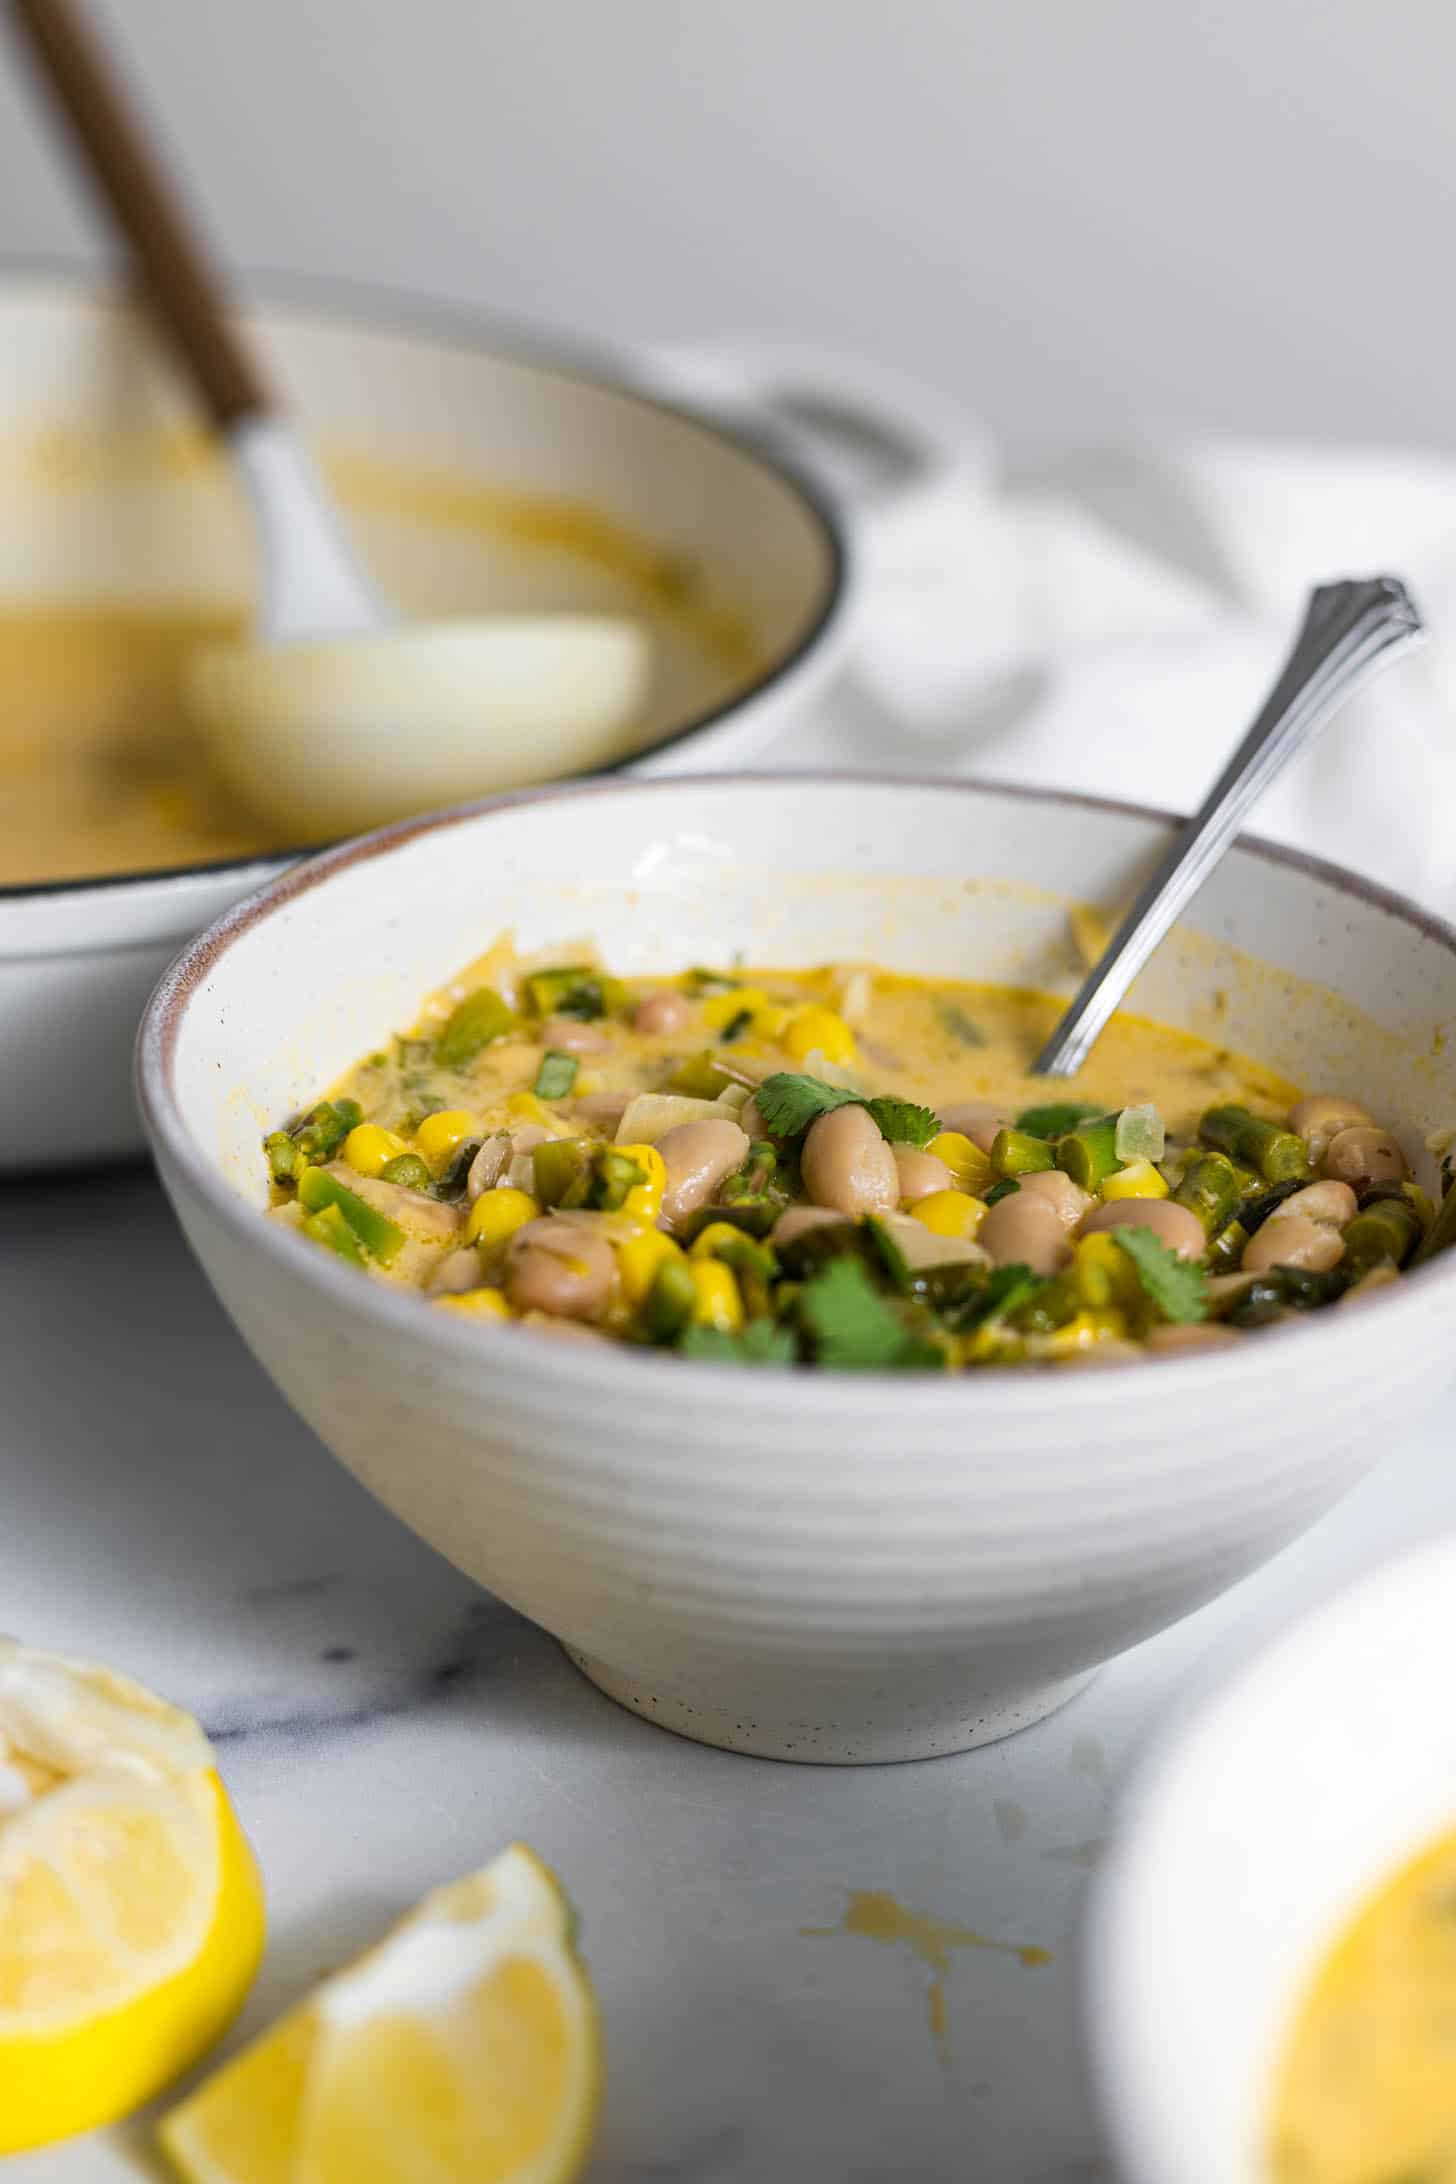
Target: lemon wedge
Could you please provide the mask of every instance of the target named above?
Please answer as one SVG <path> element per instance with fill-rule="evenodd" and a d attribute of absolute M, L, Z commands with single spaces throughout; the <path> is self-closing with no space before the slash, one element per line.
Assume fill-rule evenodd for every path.
<path fill-rule="evenodd" d="M 586 2160 L 600 2092 L 600 2048 L 595 2003 L 573 1946 L 571 1912 L 554 1877 L 529 1850 L 514 1845 L 483 1870 L 431 1893 L 373 1949 L 331 1978 L 162 2121 L 161 2140 L 191 2184 L 567 2184 Z"/>
<path fill-rule="evenodd" d="M 242 2002 L 262 1952 L 263 1906 L 256 1866 L 213 1767 L 212 1749 L 196 1722 L 121 1675 L 0 1639 L 0 2154 L 29 2148 L 122 2116 L 161 2088 L 210 2047 Z"/>

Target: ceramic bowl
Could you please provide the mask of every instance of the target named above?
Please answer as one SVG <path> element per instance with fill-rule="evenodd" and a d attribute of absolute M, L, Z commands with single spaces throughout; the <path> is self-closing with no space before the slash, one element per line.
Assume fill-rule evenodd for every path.
<path fill-rule="evenodd" d="M 267 370 L 317 444 L 356 541 L 386 595 L 410 613 L 448 615 L 490 607 L 623 611 L 646 619 L 654 637 L 654 672 L 639 737 L 655 765 L 678 764 L 689 741 L 708 765 L 715 741 L 768 738 L 839 660 L 845 633 L 847 556 L 839 518 L 782 456 L 658 399 L 628 365 L 524 349 L 434 311 L 382 303 L 370 314 L 353 304 L 266 305 L 249 316 Z M 0 600 L 6 607 L 113 604 L 229 609 L 248 599 L 255 581 L 250 537 L 228 475 L 140 318 L 120 302 L 63 279 L 13 277 L 0 283 Z M 278 859 L 0 890 L 0 1172 L 138 1154 L 143 1144 L 130 1089 L 130 1058 L 141 1005 L 181 944 L 290 860 Z"/>
<path fill-rule="evenodd" d="M 1038 1717 L 1074 1692 L 1098 1663 L 1211 1597 L 1320 1513 L 1428 1405 L 1448 1374 L 1456 1260 L 1369 1302 L 1366 1341 L 1336 1313 L 1232 1352 L 1116 1371 L 945 1380 L 738 1371 L 464 1325 L 359 1277 L 259 1215 L 267 1194 L 258 1143 L 508 927 L 527 949 L 596 938 L 610 963 L 633 975 L 732 957 L 788 966 L 866 957 L 896 969 L 1070 987 L 1066 902 L 1126 900 L 1167 841 L 1167 818 L 1072 797 L 972 785 L 772 776 L 556 790 L 391 829 L 296 868 L 188 948 L 149 1004 L 140 1045 L 140 1097 L 163 1178 L 197 1254 L 253 1351 L 320 1437 L 390 1508 L 464 1569 L 560 1637 L 603 1689 L 651 1718 L 711 1743 L 803 1761 L 895 1760 L 966 1748 Z M 1403 1124 L 1409 1148 L 1456 1107 L 1456 937 L 1401 903 L 1290 854 L 1246 844 L 1231 855 L 1134 990 L 1135 1008 L 1249 1051 L 1299 1081 L 1347 1090 Z"/>
<path fill-rule="evenodd" d="M 1296 1624 L 1228 1679 L 1148 1755 L 1123 1801 L 1111 1857 L 1095 1897 L 1089 1937 L 1088 2029 L 1108 2125 L 1128 2184 L 1267 2184 L 1266 2144 L 1275 2074 L 1299 2002 L 1327 1952 L 1360 1906 L 1414 1854 L 1456 1825 L 1456 1725 L 1449 1699 L 1450 1662 L 1456 1645 L 1456 1541 L 1448 1538 L 1384 1565 Z"/>

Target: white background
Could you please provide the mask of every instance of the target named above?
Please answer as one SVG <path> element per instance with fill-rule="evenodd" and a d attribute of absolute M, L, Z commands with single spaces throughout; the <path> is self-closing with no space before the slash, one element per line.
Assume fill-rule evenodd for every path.
<path fill-rule="evenodd" d="M 905 0 L 135 0 L 94 0 L 173 141 L 233 265 L 332 275 L 449 297 L 511 317 L 616 339 L 759 326 L 823 336 L 946 383 L 1010 442 L 1145 435 L 1175 424 L 1451 443 L 1456 436 L 1452 221 L 1456 157 L 1456 13 L 1421 0 Z M 0 67 L 0 252 L 84 253 L 97 247 L 85 207 L 53 154 L 16 65 Z"/>

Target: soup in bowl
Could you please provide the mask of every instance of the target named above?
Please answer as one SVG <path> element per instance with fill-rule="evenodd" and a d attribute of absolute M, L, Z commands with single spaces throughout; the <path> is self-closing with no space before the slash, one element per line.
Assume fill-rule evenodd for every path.
<path fill-rule="evenodd" d="M 1456 1739 L 1445 1691 L 1456 1624 L 1456 1542 L 1445 1536 L 1370 1571 L 1226 1674 L 1155 1743 L 1121 1802 L 1111 1858 L 1094 1899 L 1089 1960 L 1089 2029 L 1106 2111 L 1129 2184 L 1442 2184 L 1456 2173 L 1456 2078 L 1452 2069 L 1456 1982 Z"/>
<path fill-rule="evenodd" d="M 1251 844 L 1236 850 L 1146 972 L 1088 1077 L 1088 1116 L 999 1115 L 985 1145 L 947 1095 L 1017 1093 L 1015 1063 L 1077 974 L 1068 917 L 1125 899 L 1166 841 L 1167 820 L 1069 797 L 956 785 L 777 777 L 550 791 L 387 831 L 300 867 L 203 937 L 157 990 L 140 1046 L 143 1107 L 164 1178 L 192 1243 L 253 1350 L 336 1455 L 429 1541 L 562 1639 L 602 1687 L 657 1721 L 738 1749 L 832 1762 L 922 1756 L 998 1736 L 1065 1699 L 1099 1662 L 1221 1590 L 1325 1508 L 1442 1386 L 1453 1275 L 1442 1260 L 1378 1284 L 1360 1309 L 1295 1309 L 1154 1369 L 1068 1370 L 1057 1339 L 1081 1312 L 1122 1351 L 1162 1325 L 1134 1260 L 1191 1279 L 1159 1208 L 1199 1220 L 1153 1152 L 1117 1135 L 1155 1113 L 1189 1168 L 1208 1155 L 1250 1175 L 1263 1157 L 1294 1164 L 1264 1191 L 1309 1189 L 1316 1132 L 1293 1129 L 1299 1098 L 1327 1092 L 1358 1104 L 1418 1192 L 1437 1182 L 1424 1142 L 1454 1108 L 1445 1012 L 1456 1007 L 1456 942 L 1413 910 L 1327 869 Z M 972 1202 L 968 1294 L 1006 1265 L 989 1227 L 1038 1174 L 1065 1176 L 1137 1281 L 1122 1300 L 1075 1297 L 1070 1318 L 1012 1329 L 1031 1371 L 946 1372 L 969 1355 L 859 1356 L 823 1372 L 812 1290 L 825 1269 L 752 1258 L 801 1199 L 850 1223 L 818 1194 L 808 1137 L 776 1102 L 774 1081 L 854 1121 L 894 1201 L 872 1211 L 901 1249 L 925 1197 Z M 537 1320 L 591 1321 L 521 1287 L 517 1236 L 575 1215 L 632 1220 L 681 1259 L 695 1301 L 670 1341 L 599 1315 L 585 1339 L 547 1339 Z M 648 1203 L 672 1179 L 653 1109 L 606 1111 L 621 1095 L 714 1104 L 740 1158 L 694 1206 Z M 977 1340 L 867 1259 L 855 1213 L 856 1289 L 924 1351 Z M 360 1205 L 425 1251 L 388 1259 L 358 1227 Z M 1083 1238 L 1060 1239 L 1043 1279 L 1076 1277 Z M 778 1356 L 723 1355 L 767 1319 Z M 1207 1117 L 1228 1109 L 1261 1126 L 1236 1142 Z M 916 1199 L 912 1152 L 948 1170 Z M 695 1092 L 661 1084 L 668 1066 L 708 1070 Z M 1143 1162 L 1142 1199 L 1106 1186 Z M 502 1171 L 472 1196 L 471 1169 L 501 1156 Z M 497 1003 L 512 1021 L 466 1052 Z M 515 1234 L 476 1230 L 521 1210 Z M 735 1055 L 760 1073 L 734 1086 Z"/>

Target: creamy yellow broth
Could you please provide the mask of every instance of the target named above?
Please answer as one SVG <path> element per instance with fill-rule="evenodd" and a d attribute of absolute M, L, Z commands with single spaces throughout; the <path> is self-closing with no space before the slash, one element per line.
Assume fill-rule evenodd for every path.
<path fill-rule="evenodd" d="M 241 616 L 190 607 L 40 605 L 0 608 L 0 887 L 184 867 L 300 847 L 245 810 L 206 767 L 182 703 L 184 663 L 198 647 L 239 633 Z M 395 466 L 355 457 L 330 463 L 331 480 L 348 509 L 471 534 L 525 566 L 539 565 L 547 604 L 570 604 L 574 586 L 563 583 L 562 564 L 584 574 L 592 601 L 638 615 L 652 632 L 659 657 L 643 732 L 655 736 L 731 697 L 764 663 L 744 617 L 713 596 L 702 569 L 582 501 L 510 492 L 468 479 L 401 473 Z M 48 447 L 48 481 L 60 492 L 89 461 L 125 464 L 117 449 Z M 207 443 L 188 435 L 163 466 L 178 473 L 209 460 Z M 134 459 L 159 460 L 150 443 Z"/>
<path fill-rule="evenodd" d="M 1298 2016 L 1278 2077 L 1269 2168 L 1274 2184 L 1456 2184 L 1456 1836 L 1454 1832 L 1424 1851 L 1366 1905 L 1322 1966 Z"/>
<path fill-rule="evenodd" d="M 125 609 L 83 611 L 68 609 L 0 613 L 0 886 L 73 879 L 226 860 L 285 846 L 263 825 L 237 809 L 206 769 L 181 704 L 181 675 L 194 648 L 233 634 L 239 625 L 232 617 Z"/>
<path fill-rule="evenodd" d="M 1065 1005 L 1045 993 L 976 983 L 931 981 L 880 971 L 829 967 L 802 973 L 738 968 L 731 973 L 741 994 L 762 994 L 786 1012 L 813 1002 L 840 1012 L 849 995 L 857 1064 L 872 1088 L 938 1109 L 977 1099 L 993 1100 L 1013 1112 L 1062 1094 L 1115 1108 L 1154 1103 L 1174 1136 L 1191 1134 L 1200 1112 L 1223 1100 L 1284 1112 L 1299 1095 L 1287 1080 L 1247 1058 L 1130 1014 L 1118 1014 L 1103 1033 L 1084 1072 L 1054 1087 L 1028 1073 L 1030 1064 Z M 538 1044 L 513 1041 L 487 1048 L 464 1074 L 442 1069 L 423 1051 L 460 993 L 499 974 L 499 958 L 488 957 L 429 1005 L 410 1035 L 418 1050 L 384 1049 L 380 1060 L 350 1074 L 336 1090 L 359 1100 L 367 1115 L 396 1129 L 416 1115 L 422 1102 L 475 1111 L 486 1129 L 506 1121 L 509 1095 L 528 1090 L 541 1058 Z M 584 1058 L 594 1091 L 658 1090 L 673 1059 L 716 1046 L 728 1001 L 711 996 L 695 1004 L 689 1025 L 667 1037 L 646 1037 L 625 1025 L 614 1026 L 608 1052 Z M 750 1032 L 723 1051 L 751 1070 L 793 1066 L 776 1041 Z M 637 981 L 633 990 L 677 989 L 679 981 Z"/>

